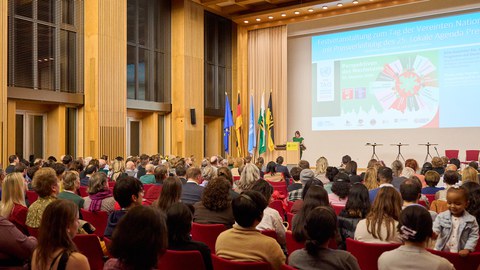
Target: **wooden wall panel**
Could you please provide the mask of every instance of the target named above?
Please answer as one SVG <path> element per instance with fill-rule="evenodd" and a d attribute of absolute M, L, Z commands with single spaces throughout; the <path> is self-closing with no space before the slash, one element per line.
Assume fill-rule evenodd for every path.
<path fill-rule="evenodd" d="M 8 40 L 7 21 L 8 1 L 0 1 L 0 164 L 8 164 L 7 137 L 7 94 L 7 68 L 8 70 L 7 62 Z"/>
<path fill-rule="evenodd" d="M 219 153 L 223 153 L 222 144 L 223 139 L 223 135 L 222 118 L 217 118 L 209 121 L 205 121 L 206 136 L 205 141 L 205 152 L 206 150 L 205 156 L 210 157 L 208 156 L 218 155 Z"/>
<path fill-rule="evenodd" d="M 6 135 L 7 141 L 6 146 L 7 158 L 6 156 L 7 159 L 9 154 L 10 155 L 15 154 L 15 122 L 16 106 L 16 102 L 13 100 L 8 100 L 7 105 L 7 116 L 9 120 L 8 122 L 7 120 L 7 130 Z M 9 163 L 4 163 L 7 164 Z"/>
<path fill-rule="evenodd" d="M 140 152 L 149 155 L 158 154 L 158 113 L 153 112 L 151 113 L 146 113 L 142 120 L 141 131 L 141 141 Z"/>
<path fill-rule="evenodd" d="M 47 113 L 47 128 L 45 134 L 48 136 L 45 136 L 45 148 L 44 157 L 53 156 L 58 158 L 66 152 L 65 146 L 66 146 L 65 130 L 66 118 L 66 109 L 65 105 L 58 105 Z"/>
<path fill-rule="evenodd" d="M 203 158 L 204 135 L 203 137 L 204 113 L 204 22 L 204 11 L 202 7 L 188 0 L 172 0 L 172 39 L 172 117 L 171 121 L 172 125 L 172 149 L 171 153 L 176 155 L 187 156 L 193 155 L 198 159 Z M 191 125 L 189 113 L 191 108 L 196 109 L 196 125 Z"/>
<path fill-rule="evenodd" d="M 126 32 L 127 10 L 126 0 L 85 0 L 85 110 L 84 155 L 97 157 L 104 154 L 110 157 L 124 156 L 126 151 Z"/>

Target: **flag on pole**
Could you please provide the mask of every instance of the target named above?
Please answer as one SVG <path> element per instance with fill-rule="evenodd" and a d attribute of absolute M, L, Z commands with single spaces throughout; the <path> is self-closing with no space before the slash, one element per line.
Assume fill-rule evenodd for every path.
<path fill-rule="evenodd" d="M 257 122 L 259 126 L 259 143 L 258 145 L 259 155 L 266 152 L 266 148 L 265 129 L 265 112 L 264 97 L 264 93 L 262 93 L 258 122 Z"/>
<path fill-rule="evenodd" d="M 239 157 L 242 157 L 242 151 L 243 147 L 242 142 L 241 129 L 243 122 L 242 118 L 241 105 L 240 94 L 238 91 L 237 100 L 237 107 L 235 123 L 236 134 L 237 152 Z"/>
<path fill-rule="evenodd" d="M 273 151 L 275 146 L 274 141 L 274 122 L 273 117 L 272 98 L 272 92 L 270 92 L 270 95 L 267 109 L 266 116 L 266 124 L 268 131 L 268 148 L 271 150 L 269 151 Z"/>
<path fill-rule="evenodd" d="M 256 146 L 256 136 L 255 131 L 254 112 L 254 102 L 253 95 L 251 95 L 250 98 L 250 105 L 249 124 L 249 128 L 248 147 L 248 152 L 252 154 L 253 156 L 254 149 Z"/>
<path fill-rule="evenodd" d="M 225 105 L 224 124 L 224 129 L 223 136 L 224 142 L 224 149 L 226 153 L 230 153 L 229 143 L 230 129 L 234 124 L 233 121 L 232 113 L 229 100 L 227 93 L 225 93 L 226 95 Z"/>

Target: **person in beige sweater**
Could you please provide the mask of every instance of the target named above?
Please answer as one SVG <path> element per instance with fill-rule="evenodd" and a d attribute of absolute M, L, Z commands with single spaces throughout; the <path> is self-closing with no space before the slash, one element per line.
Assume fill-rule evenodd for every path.
<path fill-rule="evenodd" d="M 279 270 L 285 262 L 286 258 L 280 246 L 276 240 L 268 236 L 261 234 L 260 231 L 256 230 L 256 226 L 261 222 L 264 210 L 268 204 L 265 198 L 258 191 L 244 191 L 241 195 L 232 201 L 232 208 L 236 223 L 232 228 L 220 234 L 216 242 L 216 255 L 225 259 L 236 261 L 264 261 L 270 263 L 275 270 Z"/>

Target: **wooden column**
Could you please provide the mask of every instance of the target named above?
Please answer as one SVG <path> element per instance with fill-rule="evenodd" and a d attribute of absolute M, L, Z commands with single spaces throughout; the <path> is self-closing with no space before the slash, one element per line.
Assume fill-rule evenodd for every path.
<path fill-rule="evenodd" d="M 146 115 L 142 118 L 141 131 L 141 140 L 140 153 L 144 153 L 148 155 L 158 154 L 158 113 L 154 112 L 149 112 L 144 114 Z"/>
<path fill-rule="evenodd" d="M 7 17 L 8 5 L 8 1 L 0 1 L 0 164 L 3 164 L 4 169 L 8 164 L 8 154 L 7 147 L 8 143 L 7 138 L 7 122 L 8 118 L 7 111 L 7 71 L 8 67 L 7 63 L 8 37 Z"/>
<path fill-rule="evenodd" d="M 188 0 L 172 0 L 172 109 L 172 117 L 171 121 L 172 129 L 171 146 L 172 154 L 183 156 L 187 156 L 194 155 L 197 159 L 201 159 L 204 155 L 203 151 L 204 147 L 204 62 L 204 11 L 202 7 Z M 195 109 L 196 115 L 196 124 L 192 126 L 190 116 L 190 109 Z"/>
<path fill-rule="evenodd" d="M 46 145 L 45 150 L 44 157 L 53 156 L 59 158 L 60 156 L 65 154 L 66 150 L 65 148 L 66 144 L 65 132 L 66 128 L 66 109 L 65 105 L 59 105 L 50 110 L 47 114 L 47 130 L 45 138 Z"/>
<path fill-rule="evenodd" d="M 85 28 L 85 91 L 84 128 L 84 156 L 98 157 L 104 153 L 112 157 L 120 155 L 124 157 L 126 148 L 126 40 L 127 5 L 126 0 L 85 0 Z"/>

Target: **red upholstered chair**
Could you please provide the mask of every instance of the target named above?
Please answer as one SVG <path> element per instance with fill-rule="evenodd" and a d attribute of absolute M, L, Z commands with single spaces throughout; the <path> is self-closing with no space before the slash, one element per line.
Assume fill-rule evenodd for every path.
<path fill-rule="evenodd" d="M 90 269 L 95 270 L 102 270 L 104 265 L 104 257 L 102 249 L 98 237 L 92 233 L 91 235 L 87 234 L 88 235 L 76 235 L 73 239 L 73 241 L 77 247 L 80 253 L 81 253 L 87 257 L 90 267 Z"/>
<path fill-rule="evenodd" d="M 27 190 L 26 192 L 26 196 L 30 205 L 34 203 L 38 198 L 39 197 L 38 194 L 34 191 Z"/>
<path fill-rule="evenodd" d="M 269 205 L 269 207 L 274 209 L 278 211 L 283 221 L 285 218 L 285 211 L 283 207 L 283 204 L 281 200 L 273 200 Z"/>
<path fill-rule="evenodd" d="M 290 254 L 295 251 L 295 250 L 304 248 L 304 243 L 302 242 L 297 242 L 293 237 L 292 231 L 288 230 L 287 232 L 286 230 L 286 246 L 288 254 Z"/>
<path fill-rule="evenodd" d="M 332 205 L 333 208 L 337 216 L 339 215 L 341 211 L 345 208 L 345 206 L 337 205 Z"/>
<path fill-rule="evenodd" d="M 86 186 L 80 186 L 79 189 L 79 193 L 81 197 L 87 197 L 89 195 L 87 191 L 88 187 Z"/>
<path fill-rule="evenodd" d="M 292 227 L 292 223 L 294 215 L 294 214 L 287 212 L 287 221 L 289 225 L 290 230 Z"/>
<path fill-rule="evenodd" d="M 155 185 L 153 184 L 144 184 L 143 186 L 144 190 L 144 194 L 146 194 L 149 189 Z"/>
<path fill-rule="evenodd" d="M 287 201 L 287 207 L 286 211 L 289 212 L 290 212 L 292 207 L 294 203 L 293 201 Z"/>
<path fill-rule="evenodd" d="M 193 240 L 202 242 L 206 244 L 210 249 L 211 253 L 215 253 L 215 246 L 216 240 L 219 234 L 226 230 L 226 227 L 222 224 L 201 224 L 193 222 L 192 225 L 191 233 L 192 237 Z"/>
<path fill-rule="evenodd" d="M 445 150 L 445 156 L 449 159 L 453 158 L 457 158 L 458 159 L 459 154 L 459 150 Z"/>
<path fill-rule="evenodd" d="M 109 250 L 109 249 L 112 243 L 112 240 L 110 238 L 104 237 L 103 240 L 105 244 L 107 250 L 107 254 L 109 258 L 114 258 L 110 255 Z"/>
<path fill-rule="evenodd" d="M 286 265 L 282 265 L 281 268 L 281 270 L 294 270 L 298 269 L 291 266 L 284 264 Z"/>
<path fill-rule="evenodd" d="M 461 256 L 457 253 L 453 253 L 433 250 L 428 249 L 428 251 L 434 254 L 444 258 L 448 260 L 454 265 L 455 269 L 477 269 L 480 264 L 480 252 L 474 252 L 465 257 L 459 257 Z"/>
<path fill-rule="evenodd" d="M 435 194 L 425 194 L 425 195 L 427 198 L 430 204 L 435 200 Z"/>
<path fill-rule="evenodd" d="M 212 260 L 213 266 L 215 270 L 272 270 L 272 268 L 270 264 L 266 262 L 241 262 L 233 261 L 225 259 L 219 257 L 214 254 L 212 254 Z"/>
<path fill-rule="evenodd" d="M 267 236 L 274 238 L 276 241 L 277 239 L 277 234 L 275 230 L 262 230 L 261 233 Z"/>
<path fill-rule="evenodd" d="M 462 161 L 463 164 L 467 164 L 472 161 L 478 161 L 479 156 L 480 152 L 480 150 L 466 150 L 466 159 L 463 163 Z"/>
<path fill-rule="evenodd" d="M 27 228 L 29 235 L 34 237 L 38 238 L 39 230 L 38 228 L 32 228 L 28 226 L 27 227 Z"/>
<path fill-rule="evenodd" d="M 103 238 L 106 226 L 107 226 L 108 214 L 109 216 L 108 212 L 104 211 L 92 212 L 82 209 L 80 209 L 81 214 L 83 219 L 93 225 L 96 229 L 94 233 L 101 238 Z"/>
<path fill-rule="evenodd" d="M 181 251 L 167 250 L 165 254 L 158 259 L 158 269 L 164 269 L 187 270 L 196 269 L 201 270 L 205 270 L 205 265 L 202 257 L 199 251 L 196 250 L 192 251 Z"/>
<path fill-rule="evenodd" d="M 357 258 L 360 268 L 361 269 L 376 270 L 378 269 L 377 264 L 378 259 L 383 252 L 391 250 L 398 248 L 401 244 L 377 244 L 361 242 L 347 237 L 346 241 L 347 251 Z"/>
<path fill-rule="evenodd" d="M 285 181 L 275 182 L 268 181 L 272 186 L 272 187 L 284 196 L 286 197 L 284 198 L 288 197 L 288 193 L 287 186 Z"/>

